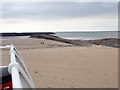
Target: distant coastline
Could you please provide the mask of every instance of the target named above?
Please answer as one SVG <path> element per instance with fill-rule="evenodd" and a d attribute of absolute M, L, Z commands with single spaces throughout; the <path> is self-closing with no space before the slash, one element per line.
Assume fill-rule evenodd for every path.
<path fill-rule="evenodd" d="M 26 33 L 0 33 L 0 36 L 4 37 L 3 36 L 5 37 L 6 36 L 28 36 L 41 34 L 56 34 L 52 32 L 28 32 L 30 33 L 24 32 Z"/>
<path fill-rule="evenodd" d="M 32 32 L 30 33 L 0 33 L 2 37 L 12 36 L 10 37 L 15 36 L 29 36 L 29 38 L 38 38 L 39 39 L 40 38 L 45 39 L 52 40 L 65 43 L 71 44 L 77 46 L 85 46 L 98 45 L 107 46 L 116 48 L 120 48 L 120 43 L 119 45 L 120 41 L 120 38 L 116 38 L 118 37 L 114 38 L 112 37 L 108 38 L 96 39 L 95 40 L 89 39 L 91 40 L 76 39 L 77 40 L 68 39 L 61 37 L 58 35 L 55 34 L 57 33 L 49 32 Z M 69 32 L 70 35 L 73 33 Z M 84 33 L 80 35 L 81 37 Z M 94 32 L 92 35 L 94 36 Z M 63 35 L 62 31 L 61 34 Z M 77 32 L 76 34 L 78 34 Z M 101 34 L 102 36 L 102 33 Z"/>

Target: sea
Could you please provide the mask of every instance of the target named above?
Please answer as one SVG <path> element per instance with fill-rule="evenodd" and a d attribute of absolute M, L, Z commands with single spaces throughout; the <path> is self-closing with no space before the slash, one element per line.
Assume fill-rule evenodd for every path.
<path fill-rule="evenodd" d="M 120 33 L 120 31 L 92 31 L 86 32 L 88 31 L 84 32 L 80 31 L 82 32 L 54 32 L 56 37 L 57 36 L 58 36 L 65 39 L 69 39 L 76 40 L 80 39 L 83 40 L 93 40 L 97 39 L 110 38 L 118 38 L 118 33 Z M 2 40 L 15 39 L 25 39 L 31 37 L 29 36 L 9 36 L 7 37 L 0 37 L 0 41 L 2 38 Z"/>
<path fill-rule="evenodd" d="M 19 39 L 26 39 L 30 37 L 31 36 L 7 36 L 3 37 L 0 37 L 0 40 L 6 40 Z"/>
<path fill-rule="evenodd" d="M 93 31 L 89 32 L 91 31 L 87 32 L 56 32 L 56 35 L 63 38 L 68 39 L 72 39 L 76 40 L 74 39 L 88 40 L 93 40 L 107 38 L 118 38 L 118 33 L 120 33 L 120 31 L 97 31 L 91 32 Z"/>

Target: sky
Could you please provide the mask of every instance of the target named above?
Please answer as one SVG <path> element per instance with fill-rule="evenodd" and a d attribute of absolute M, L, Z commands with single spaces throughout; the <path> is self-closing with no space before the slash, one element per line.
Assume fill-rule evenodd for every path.
<path fill-rule="evenodd" d="M 69 31 L 114 31 L 118 30 L 118 2 L 1 2 L 0 5 L 0 30 L 2 30 L 2 32 L 50 32 Z"/>

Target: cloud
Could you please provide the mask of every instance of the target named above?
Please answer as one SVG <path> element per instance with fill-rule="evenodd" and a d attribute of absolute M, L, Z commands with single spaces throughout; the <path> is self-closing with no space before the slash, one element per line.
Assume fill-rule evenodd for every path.
<path fill-rule="evenodd" d="M 115 2 L 33 2 L 35 3 L 28 2 L 30 3 L 26 2 L 27 3 L 23 2 L 16 2 L 12 3 L 8 2 L 6 2 L 2 4 L 2 17 L 5 18 L 17 18 L 22 19 L 20 18 L 25 19 L 23 18 L 31 19 L 48 20 L 50 19 L 51 20 L 61 19 L 72 18 L 89 17 L 100 16 L 108 15 L 109 16 L 116 16 L 118 11 L 117 10 L 118 6 L 117 8 L 117 3 Z"/>
<path fill-rule="evenodd" d="M 57 32 L 58 31 L 71 31 L 92 30 L 96 30 L 94 31 L 103 30 L 117 30 L 118 26 L 118 3 L 116 2 L 5 2 L 1 4 L 2 8 L 2 19 L 0 19 L 0 23 L 2 23 L 2 30 L 7 32 L 8 30 L 11 31 L 17 32 L 32 31 L 40 31 L 38 32 L 45 31 L 53 31 Z"/>
<path fill-rule="evenodd" d="M 8 23 L 12 20 L 8 19 L 10 20 L 0 20 L 1 21 L 5 23 L 2 23 L 2 30 L 7 32 L 8 30 L 14 32 L 12 31 L 17 32 L 27 32 L 31 31 L 38 32 L 51 32 L 66 31 L 91 31 L 89 30 L 93 31 L 97 31 L 101 30 L 99 31 L 112 30 L 117 30 L 118 25 L 117 22 L 118 22 L 117 19 L 111 18 L 113 19 L 105 18 L 95 17 L 97 18 L 87 18 L 68 19 L 60 20 L 56 22 L 57 21 L 52 21 L 48 20 L 48 21 L 43 20 L 45 21 L 29 20 L 26 19 L 22 20 L 17 20 L 15 19 L 11 21 L 17 21 L 20 23 Z"/>
<path fill-rule="evenodd" d="M 119 2 L 119 0 L 0 0 L 0 2 Z"/>

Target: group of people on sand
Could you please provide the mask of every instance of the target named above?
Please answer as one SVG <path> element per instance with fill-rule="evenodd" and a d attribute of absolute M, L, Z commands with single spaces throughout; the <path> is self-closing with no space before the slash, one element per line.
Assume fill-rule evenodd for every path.
<path fill-rule="evenodd" d="M 44 44 L 44 42 L 41 42 L 41 44 Z"/>

